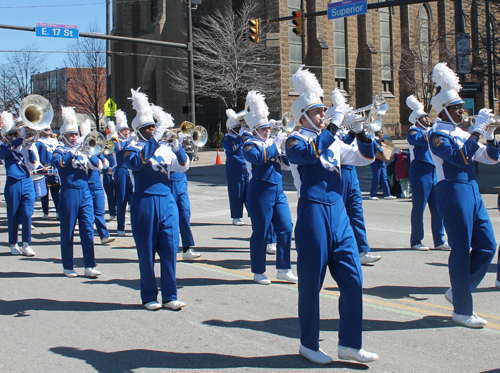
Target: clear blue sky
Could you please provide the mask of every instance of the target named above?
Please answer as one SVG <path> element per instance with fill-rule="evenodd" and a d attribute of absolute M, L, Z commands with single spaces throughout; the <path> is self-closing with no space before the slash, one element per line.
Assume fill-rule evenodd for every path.
<path fill-rule="evenodd" d="M 100 33 L 106 33 L 106 0 L 0 0 L 0 24 L 30 27 L 35 27 L 36 23 L 52 23 L 78 25 L 80 32 L 89 32 L 90 24 L 96 24 Z M 36 36 L 34 32 L 11 30 L 0 28 L 0 64 L 5 62 L 8 51 L 23 49 L 34 44 L 38 51 L 57 52 L 48 54 L 46 60 L 47 70 L 64 67 L 65 52 L 69 44 L 78 40 Z"/>

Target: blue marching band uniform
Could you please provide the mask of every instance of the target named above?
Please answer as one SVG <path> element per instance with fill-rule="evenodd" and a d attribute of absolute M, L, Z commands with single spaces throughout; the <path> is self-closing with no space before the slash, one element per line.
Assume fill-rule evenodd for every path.
<path fill-rule="evenodd" d="M 276 235 L 278 279 L 298 283 L 298 309 L 300 329 L 300 355 L 316 363 L 328 364 L 333 361 L 320 347 L 320 292 L 328 269 L 340 289 L 339 310 L 338 356 L 342 359 L 369 362 L 378 359 L 378 355 L 362 349 L 363 304 L 362 255 L 370 252 L 363 215 L 362 199 L 355 167 L 370 165 L 378 177 L 384 178 L 385 163 L 374 164 L 375 154 L 380 145 L 366 137 L 361 124 L 348 134 L 337 128 L 344 126 L 352 108 L 342 104 L 333 108 L 329 124 L 324 120 L 326 108 L 320 98 L 323 92 L 313 74 L 300 67 L 292 79 L 299 95 L 290 108 L 302 129 L 289 135 L 287 139 L 280 133 L 273 139 L 269 138 L 271 124 L 263 95 L 251 90 L 247 96 L 249 110 L 237 118 L 238 125 L 243 117 L 253 133 L 228 133 L 223 140 L 231 215 L 234 225 L 242 225 L 243 203 L 247 206 L 252 225 L 250 244 L 251 271 L 257 284 L 271 284 L 266 275 L 266 246 L 273 228 Z M 62 140 L 54 150 L 51 142 L 40 140 L 37 145 L 42 164 L 57 168 L 60 180 L 60 198 L 53 197 L 60 219 L 62 265 L 66 276 L 75 277 L 73 258 L 73 238 L 75 225 L 78 218 L 86 277 L 97 277 L 93 238 L 95 222 L 102 243 L 111 242 L 104 218 L 104 189 L 110 201 L 113 195 L 113 168 L 117 202 L 118 234 L 124 234 L 126 204 L 130 201 L 132 231 L 139 260 L 141 301 L 148 310 L 163 308 L 180 309 L 186 305 L 177 299 L 176 258 L 180 232 L 183 247 L 189 249 L 194 245 L 190 222 L 191 213 L 185 172 L 189 169 L 190 159 L 182 147 L 183 135 L 172 137 L 173 119 L 160 108 L 150 105 L 142 92 L 132 90 L 132 101 L 137 115 L 131 124 L 136 136 L 133 140 L 115 137 L 115 154 L 109 160 L 102 154 L 90 157 L 79 150 L 84 136 L 79 138 L 75 110 L 63 107 Z M 407 136 L 411 157 L 410 180 L 413 192 L 411 246 L 421 249 L 423 236 L 423 211 L 428 203 L 432 217 L 434 247 L 446 249 L 443 225 L 448 235 L 450 248 L 449 267 L 451 287 L 444 296 L 454 307 L 452 320 L 467 327 L 482 327 L 487 323 L 473 312 L 472 293 L 483 279 L 495 253 L 496 245 L 493 229 L 477 185 L 473 161 L 494 164 L 499 162 L 500 149 L 492 131 L 484 128 L 489 112 L 481 110 L 473 135 L 458 128 L 453 110 L 460 111 L 462 102 L 455 87 L 445 87 L 443 81 L 434 81 L 443 88 L 434 98 L 432 104 L 439 115 L 431 131 L 414 123 Z M 20 137 L 0 146 L 0 156 L 8 172 L 5 193 L 9 226 L 9 243 L 13 254 L 35 255 L 29 246 L 31 239 L 31 216 L 34 210 L 34 187 L 29 171 L 38 161 L 36 152 L 24 146 Z M 293 224 L 282 182 L 283 169 L 291 170 L 298 195 L 297 218 L 295 229 L 298 278 L 292 275 L 290 254 Z M 161 268 L 161 305 L 153 266 L 157 253 Z M 23 249 L 17 247 L 18 222 L 22 218 Z M 9 118 L 4 111 L 2 135 L 9 135 Z M 372 186 L 370 196 L 376 196 L 378 180 Z M 482 133 L 488 141 L 484 146 L 477 141 Z M 201 256 L 193 251 L 183 259 L 192 259 Z M 389 188 L 383 184 L 384 196 L 390 196 Z M 286 155 L 280 147 L 284 140 L 286 145 Z M 98 171 L 103 170 L 104 188 Z M 110 216 L 116 213 L 109 205 Z M 495 285 L 500 288 L 499 277 Z"/>
<path fill-rule="evenodd" d="M 103 186 L 106 196 L 108 207 L 108 211 L 110 216 L 110 220 L 116 220 L 116 203 L 115 188 L 114 177 L 115 159 L 113 154 L 109 154 L 105 156 L 108 161 L 109 166 L 107 168 L 103 168 L 102 173 L 102 182 Z"/>
<path fill-rule="evenodd" d="M 4 192 L 7 207 L 8 229 L 8 237 L 11 253 L 15 255 L 22 254 L 28 256 L 34 256 L 35 252 L 30 248 L 31 238 L 31 221 L 34 210 L 35 193 L 33 180 L 30 175 L 30 169 L 34 170 L 38 163 L 38 157 L 36 153 L 36 149 L 33 143 L 30 147 L 23 145 L 24 137 L 17 137 L 12 114 L 7 112 L 3 112 L 1 117 L 2 121 L 2 134 L 6 140 L 6 144 L 0 144 L 0 158 L 4 161 L 7 177 Z M 22 221 L 22 236 L 23 248 L 18 248 L 18 229 L 19 221 Z"/>

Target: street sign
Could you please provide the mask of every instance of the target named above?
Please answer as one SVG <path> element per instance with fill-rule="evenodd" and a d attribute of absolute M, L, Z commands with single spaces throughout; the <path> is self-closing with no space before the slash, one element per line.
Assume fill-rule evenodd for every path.
<path fill-rule="evenodd" d="M 109 117 L 113 117 L 115 112 L 117 109 L 117 104 L 110 98 L 109 98 L 104 105 L 104 112 L 105 116 Z"/>
<path fill-rule="evenodd" d="M 67 38 L 79 38 L 79 29 L 77 25 L 71 25 L 48 23 L 38 23 L 37 21 L 35 31 L 36 29 L 36 36 L 48 37 Z"/>
<path fill-rule="evenodd" d="M 365 14 L 367 13 L 367 0 L 346 0 L 340 2 L 328 4 L 328 19 L 334 19 L 339 18 L 356 15 Z"/>

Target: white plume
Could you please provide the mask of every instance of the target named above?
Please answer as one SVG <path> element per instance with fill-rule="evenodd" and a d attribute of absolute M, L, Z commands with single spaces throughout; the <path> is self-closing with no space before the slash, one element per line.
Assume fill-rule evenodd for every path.
<path fill-rule="evenodd" d="M 424 105 L 419 101 L 415 95 L 411 95 L 407 97 L 406 102 L 407 106 L 413 111 L 423 111 L 424 107 Z"/>
<path fill-rule="evenodd" d="M 170 128 L 174 126 L 173 118 L 171 114 L 165 112 L 163 108 L 153 104 L 151 104 L 151 106 L 153 114 L 154 119 L 157 121 L 159 126 L 166 126 Z"/>
<path fill-rule="evenodd" d="M 445 62 L 435 64 L 433 71 L 432 80 L 439 86 L 443 89 L 451 88 L 458 92 L 463 88 L 459 83 L 459 79 L 457 75 L 449 68 Z"/>
<path fill-rule="evenodd" d="M 108 131 L 109 129 L 110 134 L 115 133 L 116 133 L 115 123 L 113 121 L 109 121 L 107 125 Z M 115 113 L 116 115 L 116 112 Z"/>
<path fill-rule="evenodd" d="M 301 65 L 297 71 L 292 78 L 293 85 L 296 91 L 300 94 L 307 93 L 305 92 L 310 92 L 314 94 L 319 97 L 324 97 L 324 91 L 318 81 L 315 75 L 308 70 L 304 69 L 304 65 Z"/>
<path fill-rule="evenodd" d="M 339 107 L 346 105 L 346 101 L 347 101 L 345 97 L 342 93 L 340 89 L 336 88 L 332 91 L 331 97 L 332 107 L 338 108 Z"/>
<path fill-rule="evenodd" d="M 117 109 L 114 114 L 115 116 L 117 125 L 124 123 L 126 127 L 127 125 L 127 118 L 125 113 L 120 109 Z"/>
<path fill-rule="evenodd" d="M 9 130 L 14 126 L 14 119 L 13 114 L 7 111 L 3 111 L 1 114 L 1 122 L 3 126 Z"/>
<path fill-rule="evenodd" d="M 77 125 L 78 122 L 74 107 L 68 107 L 62 106 L 62 114 L 63 122 L 68 124 L 71 125 Z"/>
<path fill-rule="evenodd" d="M 80 133 L 82 137 L 84 137 L 88 135 L 91 131 L 91 120 L 89 119 L 87 119 L 81 124 L 80 129 Z"/>
<path fill-rule="evenodd" d="M 237 113 L 232 109 L 228 109 L 226 110 L 226 114 L 228 118 L 228 119 L 232 120 L 236 122 L 240 121 L 239 120 Z"/>
<path fill-rule="evenodd" d="M 265 96 L 257 91 L 253 90 L 249 92 L 246 97 L 246 100 L 250 108 L 250 112 L 254 115 L 261 118 L 267 118 L 269 114 L 269 110 L 267 105 L 265 102 Z"/>
<path fill-rule="evenodd" d="M 139 114 L 139 113 L 152 117 L 152 109 L 150 105 L 148 100 L 148 96 L 144 93 L 140 91 L 140 86 L 137 90 L 131 89 L 131 93 L 132 95 L 133 96 L 128 99 L 132 100 L 133 105 L 133 109 Z"/>

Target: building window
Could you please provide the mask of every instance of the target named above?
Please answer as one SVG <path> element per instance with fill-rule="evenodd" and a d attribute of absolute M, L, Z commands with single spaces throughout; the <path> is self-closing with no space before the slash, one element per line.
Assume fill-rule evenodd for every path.
<path fill-rule="evenodd" d="M 380 30 L 380 55 L 382 88 L 384 92 L 389 92 L 393 93 L 393 81 L 392 66 L 391 53 L 392 43 L 391 20 L 390 8 L 379 8 Z"/>
<path fill-rule="evenodd" d="M 346 37 L 346 26 L 347 18 L 338 18 L 333 20 L 334 57 L 335 73 L 335 78 L 336 86 L 340 89 L 347 90 L 347 60 Z"/>
<path fill-rule="evenodd" d="M 419 25 L 419 45 L 422 65 L 422 69 L 423 68 L 431 69 L 431 62 L 429 49 L 430 43 L 429 21 L 430 17 L 427 8 L 422 4 L 419 9 L 418 15 Z M 424 83 L 428 83 L 428 74 L 424 74 Z"/>
<path fill-rule="evenodd" d="M 291 20 L 288 23 L 289 54 L 289 60 L 290 86 L 291 92 L 294 92 L 292 81 L 292 77 L 296 72 L 302 63 L 302 38 L 299 36 L 293 33 L 294 26 Z M 300 10 L 300 0 L 288 0 L 288 13 L 291 17 L 293 11 Z"/>

